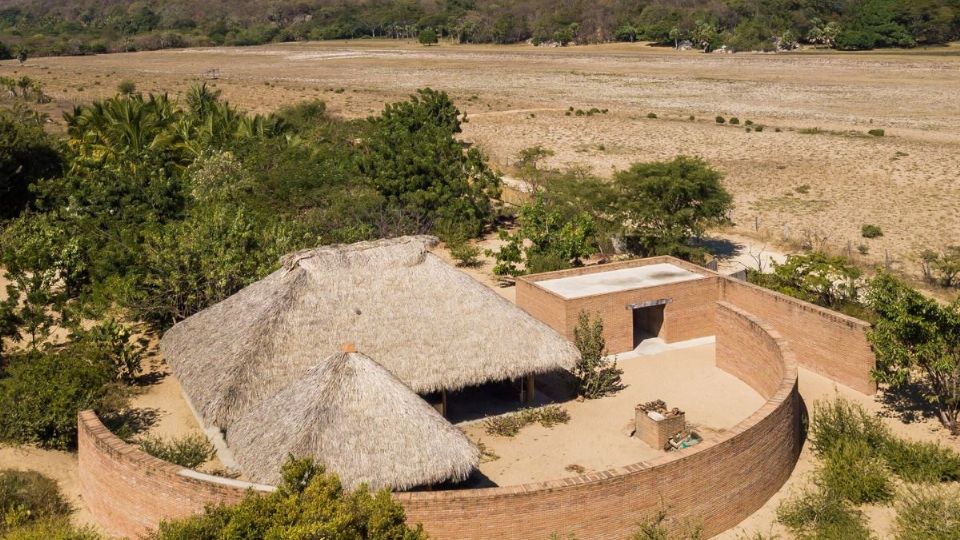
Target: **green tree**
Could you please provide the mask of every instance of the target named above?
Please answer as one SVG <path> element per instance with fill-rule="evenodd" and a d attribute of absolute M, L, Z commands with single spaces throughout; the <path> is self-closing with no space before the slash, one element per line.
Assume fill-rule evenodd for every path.
<path fill-rule="evenodd" d="M 517 221 L 519 226 L 515 232 L 511 233 L 505 230 L 499 231 L 499 238 L 505 242 L 498 251 L 489 253 L 497 259 L 493 270 L 494 274 L 515 276 L 523 274 L 556 270 L 581 265 L 581 259 L 596 252 L 593 219 L 584 212 L 568 218 L 555 208 L 548 207 L 542 196 L 538 195 L 532 203 L 523 205 L 519 210 Z"/>
<path fill-rule="evenodd" d="M 641 256 L 674 255 L 689 258 L 699 256 L 689 245 L 690 240 L 701 236 L 708 226 L 725 222 L 733 199 L 721 184 L 721 174 L 699 159 L 681 156 L 671 161 L 633 164 L 630 168 L 615 175 L 612 186 L 614 211 L 617 226 L 628 251 Z"/>
<path fill-rule="evenodd" d="M 384 198 L 388 209 L 399 211 L 408 223 L 410 232 L 459 230 L 472 237 L 480 234 L 484 227 L 492 222 L 494 215 L 493 199 L 500 195 L 500 177 L 489 169 L 479 151 L 465 145 L 454 137 L 460 130 L 459 112 L 446 94 L 429 89 L 421 89 L 408 101 L 387 105 L 380 117 L 372 119 L 372 132 L 366 141 L 359 162 L 360 171 Z"/>
<path fill-rule="evenodd" d="M 888 273 L 880 273 L 871 281 L 867 296 L 869 305 L 877 312 L 877 319 L 868 335 L 877 357 L 876 380 L 895 388 L 902 388 L 912 385 L 918 386 L 922 394 L 935 411 L 941 423 L 954 434 L 960 433 L 958 418 L 960 414 L 960 299 L 947 307 L 925 297 Z"/>
<path fill-rule="evenodd" d="M 428 28 L 421 30 L 418 36 L 418 40 L 420 44 L 429 46 L 438 43 L 438 37 L 435 31 L 431 28 Z"/>
<path fill-rule="evenodd" d="M 335 475 L 326 474 L 324 468 L 307 460 L 291 460 L 283 466 L 283 480 L 274 493 L 263 495 L 251 492 L 237 505 L 208 507 L 204 514 L 176 521 L 163 522 L 154 536 L 155 540 L 241 540 L 253 538 L 333 538 L 345 540 L 418 540 L 427 538 L 420 526 L 408 527 L 403 507 L 393 500 L 388 490 L 371 493 L 363 486 L 352 492 L 345 490 Z"/>
<path fill-rule="evenodd" d="M 62 171 L 64 163 L 55 140 L 44 132 L 40 119 L 23 109 L 0 109 L 0 219 L 16 217 L 33 201 L 34 196 L 30 189 L 39 179 L 58 176 Z"/>
<path fill-rule="evenodd" d="M 603 335 L 603 320 L 598 314 L 595 318 L 585 311 L 581 311 L 578 315 L 578 322 L 574 330 L 574 342 L 580 353 L 580 358 L 572 371 L 578 382 L 578 394 L 588 399 L 600 398 L 618 391 L 624 388 L 621 379 L 623 370 L 618 368 L 616 360 L 608 360 L 605 339 Z"/>

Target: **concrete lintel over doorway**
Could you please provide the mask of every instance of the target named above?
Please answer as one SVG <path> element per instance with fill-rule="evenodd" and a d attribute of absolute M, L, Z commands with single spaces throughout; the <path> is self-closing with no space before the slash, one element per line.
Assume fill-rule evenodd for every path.
<path fill-rule="evenodd" d="M 625 309 L 630 310 L 639 309 L 643 308 L 656 306 L 665 305 L 672 302 L 672 299 L 668 298 L 659 299 L 631 304 L 625 305 Z"/>

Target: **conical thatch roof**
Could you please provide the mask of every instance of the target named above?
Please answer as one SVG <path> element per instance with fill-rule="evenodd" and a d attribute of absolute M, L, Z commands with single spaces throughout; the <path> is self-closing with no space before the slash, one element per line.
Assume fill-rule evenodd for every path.
<path fill-rule="evenodd" d="M 280 467 L 288 455 L 314 458 L 340 477 L 345 486 L 354 488 L 363 483 L 377 489 L 385 487 L 400 490 L 452 480 L 464 480 L 478 464 L 479 452 L 463 433 L 449 423 L 432 407 L 376 362 L 362 354 L 354 352 L 342 352 L 329 357 L 285 389 L 266 401 L 239 420 L 228 434 L 228 443 L 245 474 L 255 482 L 274 484 L 279 480 Z"/>
<path fill-rule="evenodd" d="M 417 393 L 447 390 L 573 366 L 578 356 L 576 349 L 556 332 L 467 275 L 461 273 L 427 250 L 437 242 L 433 237 L 416 236 L 307 250 L 285 256 L 282 268 L 223 301 L 177 324 L 163 337 L 161 348 L 200 417 L 208 425 L 227 428 L 247 410 L 277 393 L 347 341 L 354 343 Z"/>

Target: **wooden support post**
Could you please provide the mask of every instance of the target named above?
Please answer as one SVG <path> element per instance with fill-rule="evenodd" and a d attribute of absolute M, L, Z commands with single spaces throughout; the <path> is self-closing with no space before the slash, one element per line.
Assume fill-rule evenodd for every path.
<path fill-rule="evenodd" d="M 528 405 L 533 404 L 535 397 L 535 376 L 531 374 L 524 377 L 524 390 L 522 398 L 523 402 Z"/>
<path fill-rule="evenodd" d="M 441 413 L 444 418 L 447 418 L 448 414 L 448 399 L 447 392 L 444 388 L 441 392 L 441 399 L 442 397 L 441 406 Z"/>

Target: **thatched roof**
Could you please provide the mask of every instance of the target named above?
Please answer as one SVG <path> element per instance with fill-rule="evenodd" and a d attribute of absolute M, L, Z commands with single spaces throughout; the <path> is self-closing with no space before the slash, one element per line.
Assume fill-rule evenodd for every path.
<path fill-rule="evenodd" d="M 417 393 L 448 390 L 572 366 L 578 357 L 576 349 L 559 334 L 472 278 L 450 266 L 427 250 L 437 242 L 433 237 L 417 236 L 312 249 L 285 256 L 282 268 L 223 301 L 177 324 L 164 336 L 160 346 L 196 411 L 207 425 L 227 428 L 251 407 L 276 394 L 346 342 L 353 342 Z"/>
<path fill-rule="evenodd" d="M 273 484 L 279 481 L 280 467 L 288 455 L 314 458 L 340 477 L 345 486 L 354 488 L 363 483 L 377 489 L 385 487 L 397 490 L 467 478 L 479 461 L 478 450 L 463 433 L 448 422 L 432 407 L 381 366 L 363 354 L 352 352 L 342 352 L 329 357 L 298 380 L 245 415 L 228 433 L 228 443 L 243 471 L 252 481 Z"/>

